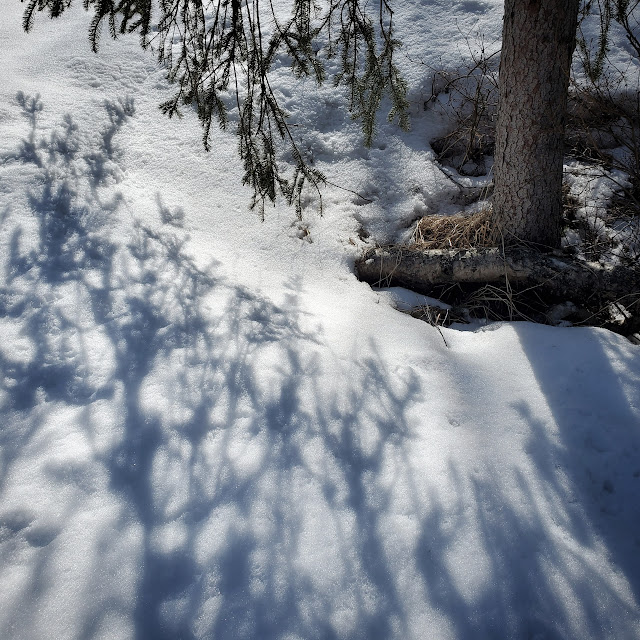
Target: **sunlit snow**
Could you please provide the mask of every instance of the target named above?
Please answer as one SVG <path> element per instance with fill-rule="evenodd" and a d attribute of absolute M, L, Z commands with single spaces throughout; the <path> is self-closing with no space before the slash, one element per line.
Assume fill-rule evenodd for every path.
<path fill-rule="evenodd" d="M 276 79 L 302 140 L 333 184 L 324 191 L 324 214 L 310 194 L 300 223 L 284 204 L 267 210 L 264 223 L 251 211 L 232 133 L 215 134 L 211 153 L 204 152 L 196 114 L 168 121 L 156 107 L 170 92 L 162 72 L 133 36 L 110 42 L 105 34 L 99 55 L 90 53 L 82 3 L 54 23 L 41 14 L 29 36 L 21 32 L 22 3 L 2 4 L 0 97 L 0 638 L 10 640 L 301 639 L 640 639 L 640 348 L 605 330 L 497 322 L 470 332 L 435 328 L 393 308 L 414 298 L 403 291 L 375 291 L 354 277 L 353 262 L 363 249 L 362 229 L 382 241 L 418 215 L 450 205 L 455 186 L 436 164 L 428 141 L 442 123 L 423 108 L 432 66 L 455 64 L 466 47 L 462 34 L 499 41 L 501 1 L 395 2 L 397 24 L 406 32 L 403 65 L 410 83 L 412 132 L 402 134 L 382 118 L 373 148 L 364 148 L 359 127 L 347 115 L 341 91 L 295 80 L 284 68 Z"/>

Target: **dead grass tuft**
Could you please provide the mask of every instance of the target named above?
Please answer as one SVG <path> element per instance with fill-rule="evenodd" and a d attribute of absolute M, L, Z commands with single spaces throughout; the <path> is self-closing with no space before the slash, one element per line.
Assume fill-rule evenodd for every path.
<path fill-rule="evenodd" d="M 426 216 L 419 220 L 416 226 L 412 241 L 412 247 L 425 250 L 442 249 L 467 249 L 496 246 L 490 230 L 490 209 L 486 208 L 476 213 L 469 215 L 437 216 Z"/>

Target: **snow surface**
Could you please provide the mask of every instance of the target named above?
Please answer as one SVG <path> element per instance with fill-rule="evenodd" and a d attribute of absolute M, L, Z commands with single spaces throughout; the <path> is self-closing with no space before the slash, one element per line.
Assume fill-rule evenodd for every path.
<path fill-rule="evenodd" d="M 442 124 L 422 108 L 432 66 L 456 64 L 464 47 L 459 34 L 483 34 L 489 43 L 500 38 L 500 1 L 411 1 L 398 3 L 396 18 L 406 31 L 406 60 L 413 116 L 411 133 L 401 133 L 382 121 L 373 149 L 363 148 L 358 125 L 349 121 L 340 92 L 278 75 L 278 85 L 308 147 L 331 181 L 373 200 L 372 204 L 337 187 L 326 188 L 324 217 L 310 196 L 302 224 L 284 206 L 268 209 L 265 223 L 246 210 L 250 193 L 240 185 L 241 168 L 232 134 L 217 134 L 212 154 L 204 153 L 196 117 L 167 121 L 156 107 L 169 94 L 164 75 L 133 37 L 103 42 L 99 56 L 88 53 L 87 15 L 77 7 L 56 23 L 41 16 L 30 36 L 20 30 L 22 3 L 4 1 L 0 33 L 0 328 L 0 639 L 325 639 L 640 638 L 640 350 L 617 335 L 599 329 L 554 328 L 523 323 L 495 323 L 477 331 L 438 330 L 393 308 L 410 295 L 375 291 L 354 278 L 352 263 L 363 247 L 359 232 L 391 237 L 414 216 L 452 206 L 453 184 L 436 165 L 428 142 Z"/>

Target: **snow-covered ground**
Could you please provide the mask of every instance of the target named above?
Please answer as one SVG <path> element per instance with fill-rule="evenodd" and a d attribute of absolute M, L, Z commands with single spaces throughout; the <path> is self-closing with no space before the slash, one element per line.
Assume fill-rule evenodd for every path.
<path fill-rule="evenodd" d="M 196 116 L 168 121 L 156 106 L 169 95 L 164 75 L 134 37 L 103 41 L 99 55 L 90 54 L 86 32 L 89 17 L 78 6 L 56 23 L 40 16 L 32 35 L 21 32 L 21 2 L 4 0 L 0 28 L 0 497 L 0 638 L 5 639 L 423 639 L 640 639 L 640 349 L 604 330 L 498 323 L 474 331 L 438 330 L 393 308 L 394 294 L 376 292 L 353 276 L 353 261 L 363 248 L 363 229 L 380 240 L 420 214 L 450 208 L 454 186 L 436 165 L 428 143 L 442 124 L 423 106 L 432 67 L 457 64 L 466 46 L 460 33 L 497 41 L 501 24 L 500 0 L 397 2 L 396 19 L 405 36 L 413 131 L 402 134 L 383 121 L 372 149 L 364 149 L 358 124 L 349 121 L 340 92 L 278 75 L 279 89 L 316 161 L 332 182 L 364 195 L 371 203 L 335 186 L 326 188 L 324 216 L 310 198 L 301 224 L 285 206 L 268 209 L 265 223 L 246 209 L 251 194 L 240 185 L 242 170 L 232 134 L 216 134 L 211 154 L 203 150 Z"/>

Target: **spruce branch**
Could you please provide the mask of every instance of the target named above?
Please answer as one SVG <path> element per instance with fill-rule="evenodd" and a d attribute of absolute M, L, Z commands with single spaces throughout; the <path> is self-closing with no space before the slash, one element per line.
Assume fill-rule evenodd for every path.
<path fill-rule="evenodd" d="M 176 86 L 174 94 L 159 106 L 165 115 L 181 117 L 181 106 L 193 105 L 203 128 L 203 145 L 210 150 L 213 124 L 225 129 L 229 124 L 228 103 L 235 97 L 239 151 L 244 167 L 243 182 L 253 189 L 252 206 L 259 206 L 263 213 L 265 201 L 274 202 L 279 193 L 302 216 L 302 192 L 307 184 L 321 196 L 320 188 L 326 181 L 325 176 L 312 166 L 297 144 L 290 129 L 289 116 L 280 105 L 270 80 L 274 64 L 284 56 L 289 59 L 292 71 L 298 77 L 311 77 L 320 85 L 326 78 L 326 69 L 317 54 L 323 47 L 330 58 L 337 57 L 340 62 L 334 84 L 346 88 L 352 117 L 361 120 L 365 143 L 370 146 L 374 135 L 377 112 L 384 96 L 390 97 L 389 121 L 397 118 L 401 127 L 408 127 L 406 86 L 392 58 L 400 44 L 393 33 L 393 15 L 390 0 L 379 0 L 376 22 L 372 20 L 368 0 L 292 0 L 291 15 L 285 20 L 278 16 L 272 0 L 82 0 L 85 10 L 94 11 L 89 29 L 91 50 L 98 51 L 103 25 L 113 39 L 124 33 L 138 33 L 142 48 L 153 48 L 159 62 L 166 67 L 168 80 Z M 36 12 L 47 12 L 51 18 L 60 17 L 73 0 L 28 0 L 22 25 L 26 31 L 32 30 Z M 291 167 L 288 172 L 281 160 L 287 154 Z"/>

